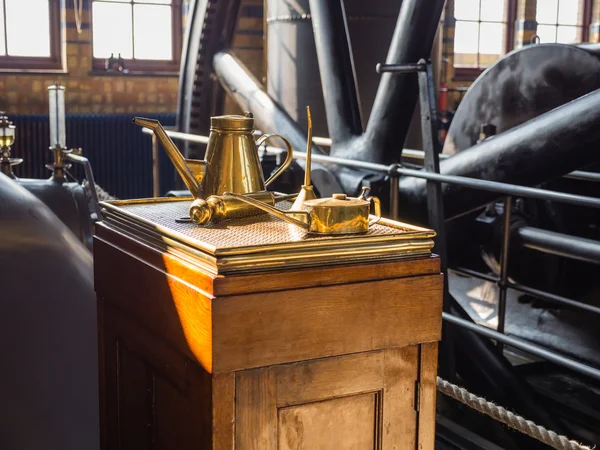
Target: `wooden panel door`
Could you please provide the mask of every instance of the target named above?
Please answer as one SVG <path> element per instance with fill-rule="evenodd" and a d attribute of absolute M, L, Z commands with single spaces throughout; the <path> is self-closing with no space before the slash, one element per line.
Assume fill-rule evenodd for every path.
<path fill-rule="evenodd" d="M 408 347 L 371 352 L 238 372 L 236 376 L 235 450 L 382 450 L 417 449 L 417 385 L 420 369 L 420 346 Z"/>

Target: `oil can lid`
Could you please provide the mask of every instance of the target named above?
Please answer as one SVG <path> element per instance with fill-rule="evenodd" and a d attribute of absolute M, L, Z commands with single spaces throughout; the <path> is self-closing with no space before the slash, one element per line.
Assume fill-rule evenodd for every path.
<path fill-rule="evenodd" d="M 245 115 L 227 115 L 211 117 L 211 130 L 245 131 L 252 131 L 254 127 L 254 119 L 252 114 L 246 111 Z"/>

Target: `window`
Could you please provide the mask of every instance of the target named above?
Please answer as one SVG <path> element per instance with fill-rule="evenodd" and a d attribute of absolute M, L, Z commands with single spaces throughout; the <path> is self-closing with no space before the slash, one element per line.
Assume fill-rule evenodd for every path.
<path fill-rule="evenodd" d="M 508 18 L 505 1 L 499 0 L 455 0 L 454 13 L 455 22 L 454 41 L 454 67 L 459 68 L 466 68 L 477 71 L 484 69 L 498 59 L 506 51 L 507 41 L 507 28 Z"/>
<path fill-rule="evenodd" d="M 92 29 L 94 69 L 102 71 L 105 67 L 105 61 L 113 54 L 115 58 L 120 54 L 124 61 L 125 68 L 131 71 L 178 71 L 181 48 L 181 15 L 180 0 L 94 0 L 92 11 Z"/>
<path fill-rule="evenodd" d="M 62 67 L 60 56 L 60 20 L 59 13 L 60 7 L 59 0 L 0 0 L 0 69 L 58 69 Z M 30 13 L 35 10 L 35 14 Z"/>
<path fill-rule="evenodd" d="M 583 24 L 590 22 L 584 20 L 588 12 L 589 2 L 584 0 L 537 0 L 537 6 L 536 19 L 538 24 L 536 33 L 539 37 L 541 43 L 580 43 L 588 37 L 583 35 L 585 31 Z"/>

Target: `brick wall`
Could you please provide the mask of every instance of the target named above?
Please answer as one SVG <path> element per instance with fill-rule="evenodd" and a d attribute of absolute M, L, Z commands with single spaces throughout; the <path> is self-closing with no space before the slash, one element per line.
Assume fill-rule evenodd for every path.
<path fill-rule="evenodd" d="M 85 0 L 82 21 L 82 33 L 77 32 L 72 0 L 67 0 L 63 5 L 61 12 L 61 25 L 65 33 L 62 44 L 66 53 L 66 73 L 0 73 L 0 108 L 6 110 L 9 114 L 46 114 L 48 108 L 47 87 L 57 81 L 66 87 L 66 108 L 68 113 L 175 113 L 177 104 L 178 75 L 146 76 L 127 74 L 123 75 L 99 73 L 92 72 L 91 31 L 89 17 L 89 5 L 92 0 Z M 262 0 L 244 0 L 240 16 L 237 34 L 233 47 L 238 55 L 260 79 L 263 73 L 262 32 Z M 189 0 L 183 0 L 184 25 Z"/>

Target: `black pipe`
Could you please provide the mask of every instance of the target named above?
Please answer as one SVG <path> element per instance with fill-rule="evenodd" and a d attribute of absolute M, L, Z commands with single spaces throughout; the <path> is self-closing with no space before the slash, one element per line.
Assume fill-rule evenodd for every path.
<path fill-rule="evenodd" d="M 600 242 L 598 241 L 564 234 L 532 227 L 520 227 L 517 232 L 520 240 L 524 247 L 551 254 L 565 257 L 595 264 L 600 264 Z"/>
<path fill-rule="evenodd" d="M 416 104 L 418 92 L 417 77 L 413 74 L 403 74 L 383 73 L 381 78 L 367 127 L 364 140 L 368 143 L 368 159 L 373 162 L 390 164 L 399 161 L 402 148 L 406 137 Z M 401 5 L 395 30 L 385 63 L 390 64 L 398 64 L 415 63 L 420 60 L 429 58 L 445 1 L 441 0 L 404 0 Z M 352 159 L 357 157 L 349 155 Z"/>
<path fill-rule="evenodd" d="M 261 84 L 236 56 L 229 52 L 217 52 L 213 59 L 214 69 L 223 87 L 234 99 L 241 108 L 252 112 L 258 125 L 262 131 L 278 133 L 285 137 L 291 142 L 294 149 L 306 149 L 306 134 L 281 106 L 272 99 Z M 342 188 L 334 175 L 320 164 L 313 163 L 311 173 L 312 181 L 323 197 L 336 192 L 344 192 Z M 318 155 L 324 152 L 317 146 L 313 145 L 312 152 Z M 305 162 L 300 162 L 303 168 Z"/>
<path fill-rule="evenodd" d="M 563 175 L 598 160 L 598 156 L 593 150 L 600 141 L 600 90 L 596 90 L 489 139 L 469 149 L 463 151 L 441 162 L 440 167 L 441 174 L 462 176 L 478 179 L 533 186 Z M 495 199 L 497 195 L 478 190 L 467 190 L 457 185 L 443 184 L 444 207 L 447 220 L 475 209 Z M 422 221 L 426 216 L 426 181 L 422 179 L 405 178 L 400 181 L 400 202 L 413 219 Z"/>
<path fill-rule="evenodd" d="M 326 112 L 329 135 L 334 145 L 338 142 L 343 142 L 362 134 L 362 127 L 355 72 L 351 48 L 348 36 L 348 28 L 344 6 L 342 0 L 309 0 L 316 49 Z"/>

